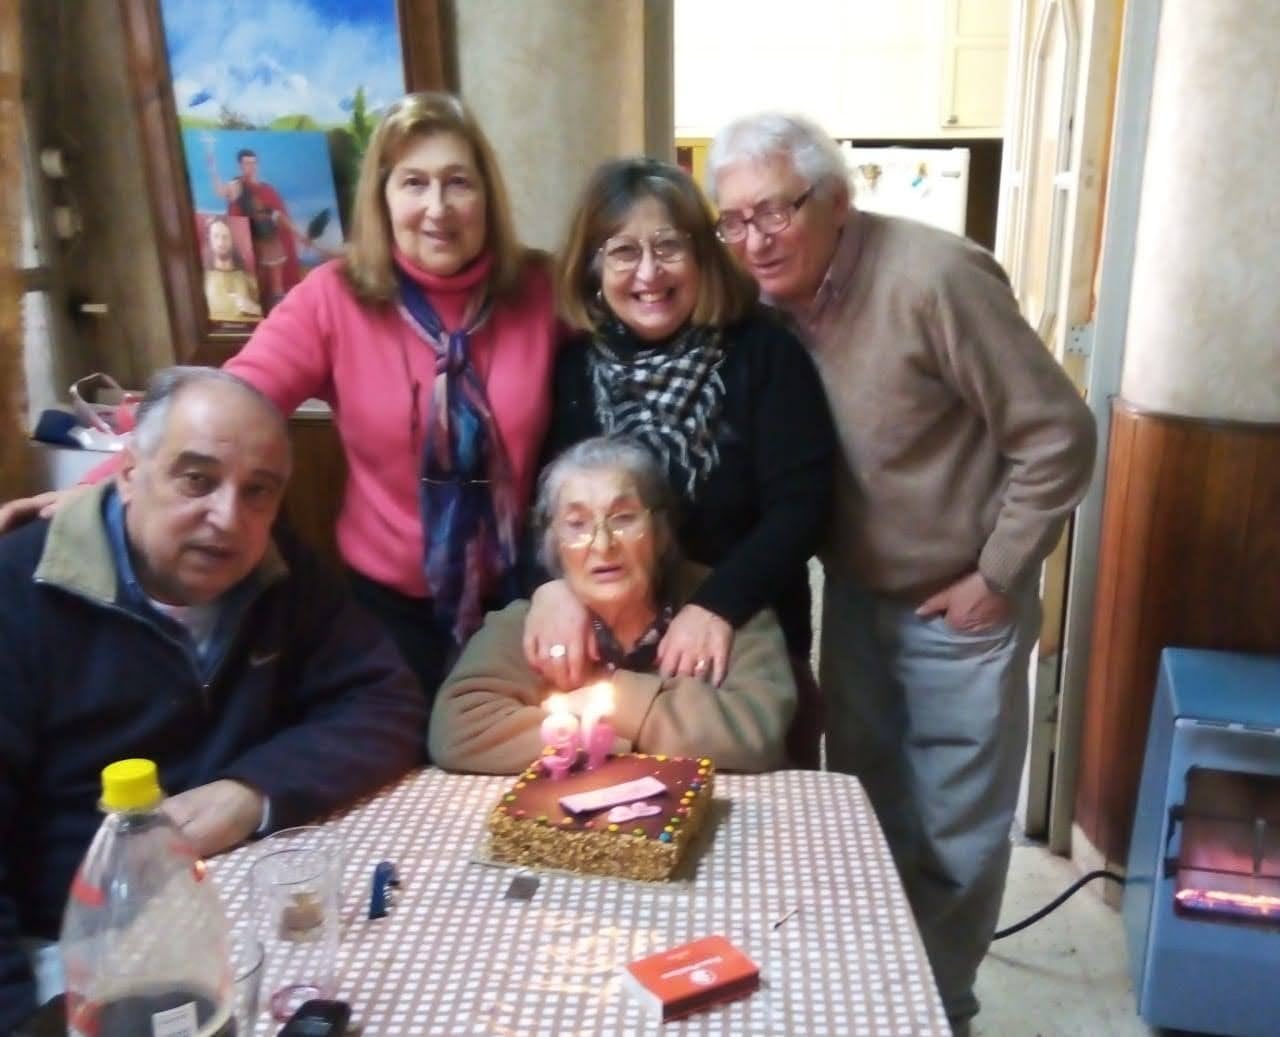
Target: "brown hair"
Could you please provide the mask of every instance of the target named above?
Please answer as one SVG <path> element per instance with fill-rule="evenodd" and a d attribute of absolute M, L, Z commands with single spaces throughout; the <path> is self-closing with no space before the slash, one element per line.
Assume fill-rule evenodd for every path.
<path fill-rule="evenodd" d="M 598 295 L 601 285 L 598 256 L 599 247 L 625 222 L 632 207 L 642 199 L 653 198 L 664 206 L 674 228 L 689 235 L 692 252 L 700 273 L 698 296 L 691 320 L 696 324 L 723 327 L 746 316 L 759 297 L 755 281 L 736 264 L 735 260 L 715 235 L 715 221 L 709 205 L 694 181 L 681 168 L 646 158 L 627 158 L 606 162 L 594 172 L 579 201 L 556 272 L 560 311 L 567 323 L 580 330 L 596 330 L 608 312 Z"/>
<path fill-rule="evenodd" d="M 414 141 L 439 133 L 452 133 L 469 143 L 486 193 L 486 249 L 494 256 L 489 288 L 499 298 L 515 289 L 529 254 L 517 239 L 506 189 L 493 150 L 475 119 L 456 97 L 446 93 L 420 92 L 406 95 L 387 110 L 369 142 L 361 166 L 354 199 L 352 228 L 346 252 L 345 276 L 355 295 L 364 302 L 383 303 L 393 298 L 396 291 L 392 247 L 393 240 L 384 192 L 391 169 Z"/>

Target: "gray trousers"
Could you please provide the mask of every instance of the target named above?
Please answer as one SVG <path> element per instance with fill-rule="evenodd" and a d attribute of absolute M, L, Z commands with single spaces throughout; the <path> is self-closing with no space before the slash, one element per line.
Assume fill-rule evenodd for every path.
<path fill-rule="evenodd" d="M 955 1023 L 969 1018 L 979 1009 L 972 985 L 996 925 L 1010 857 L 1010 834 L 1028 735 L 1028 664 L 1040 629 L 1040 606 L 1034 582 L 1013 594 L 1013 621 L 1004 627 L 975 635 L 952 630 L 943 618 L 919 619 L 911 606 L 864 591 L 848 578 L 828 570 L 825 585 L 819 682 L 826 700 L 828 767 L 857 776 L 865 786 L 897 864 L 949 1016 Z"/>

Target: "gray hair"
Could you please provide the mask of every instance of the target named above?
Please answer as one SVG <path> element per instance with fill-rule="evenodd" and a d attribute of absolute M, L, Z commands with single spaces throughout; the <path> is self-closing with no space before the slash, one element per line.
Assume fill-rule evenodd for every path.
<path fill-rule="evenodd" d="M 673 514 L 676 503 L 662 466 L 654 454 L 638 440 L 622 436 L 599 436 L 582 441 L 561 453 L 545 468 L 539 478 L 534 513 L 534 525 L 538 538 L 538 558 L 547 572 L 558 577 L 563 572 L 553 525 L 556 502 L 564 483 L 571 475 L 586 472 L 620 472 L 633 482 L 641 502 L 651 514 L 656 532 L 666 546 L 659 560 L 659 587 L 663 584 L 680 559 L 673 532 Z"/>
<path fill-rule="evenodd" d="M 136 423 L 129 445 L 135 454 L 146 457 L 153 456 L 163 439 L 168 418 L 174 399 L 193 386 L 215 383 L 233 387 L 258 403 L 266 414 L 275 421 L 287 448 L 289 441 L 286 420 L 274 403 L 258 389 L 234 374 L 218 368 L 179 365 L 162 369 L 154 374 L 149 381 L 146 393 L 137 410 Z"/>
<path fill-rule="evenodd" d="M 776 156 L 789 157 L 795 169 L 820 195 L 828 198 L 838 184 L 851 191 L 847 164 L 837 144 L 817 123 L 804 116 L 774 112 L 765 112 L 738 118 L 717 132 L 710 148 L 707 165 L 707 193 L 716 201 L 716 184 L 720 173 L 728 167 L 742 163 L 758 163 Z"/>

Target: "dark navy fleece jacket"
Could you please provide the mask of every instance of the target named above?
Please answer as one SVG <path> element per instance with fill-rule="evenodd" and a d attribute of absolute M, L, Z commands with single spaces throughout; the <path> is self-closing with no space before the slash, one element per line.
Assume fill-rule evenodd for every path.
<path fill-rule="evenodd" d="M 354 606 L 308 553 L 280 542 L 235 592 L 237 618 L 204 676 L 183 630 L 138 606 L 117 566 L 103 512 L 113 490 L 107 484 L 76 498 L 53 517 L 0 537 L 0 1033 L 6 1033 L 34 1007 L 34 989 L 19 935 L 56 939 L 71 878 L 99 823 L 100 769 L 117 758 L 144 757 L 157 761 L 163 788 L 171 795 L 224 777 L 245 781 L 270 797 L 272 829 L 299 825 L 352 802 L 422 762 L 426 720 L 424 698 L 378 625 Z"/>

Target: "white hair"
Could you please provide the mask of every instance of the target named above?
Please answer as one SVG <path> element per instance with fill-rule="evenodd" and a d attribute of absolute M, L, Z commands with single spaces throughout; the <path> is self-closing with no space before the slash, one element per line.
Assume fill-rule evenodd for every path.
<path fill-rule="evenodd" d="M 135 427 L 131 435 L 130 445 L 135 455 L 149 457 L 154 455 L 163 439 L 172 402 L 183 392 L 194 385 L 217 384 L 231 386 L 259 404 L 265 415 L 274 420 L 285 443 L 289 443 L 286 420 L 274 403 L 259 390 L 236 375 L 218 368 L 179 365 L 160 370 L 151 377 L 147 391 L 137 410 Z"/>
<path fill-rule="evenodd" d="M 547 465 L 539 477 L 534 512 L 534 526 L 538 533 L 538 555 L 543 567 L 555 578 L 564 573 L 552 524 L 561 487 L 569 476 L 586 472 L 619 473 L 633 482 L 642 505 L 650 511 L 659 540 L 665 543 L 665 549 L 658 563 L 660 580 L 667 577 L 679 561 L 679 552 L 673 536 L 673 514 L 677 506 L 662 466 L 654 454 L 637 439 L 624 436 L 599 436 L 584 440 L 568 448 Z"/>
<path fill-rule="evenodd" d="M 838 185 L 850 190 L 847 165 L 838 145 L 818 124 L 807 117 L 777 112 L 763 112 L 736 119 L 721 129 L 713 140 L 708 156 L 706 189 L 712 200 L 716 200 L 716 183 L 720 173 L 728 167 L 742 163 L 758 163 L 777 156 L 789 158 L 797 172 L 822 196 L 829 196 Z"/>

